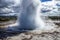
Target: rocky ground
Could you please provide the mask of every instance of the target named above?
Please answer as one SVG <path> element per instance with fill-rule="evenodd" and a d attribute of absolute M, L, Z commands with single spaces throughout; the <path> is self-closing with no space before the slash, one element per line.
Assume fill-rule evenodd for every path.
<path fill-rule="evenodd" d="M 14 36 L 11 36 L 3 39 L 0 39 L 0 40 L 60 40 L 60 25 L 59 25 L 60 23 L 56 22 L 55 26 L 57 26 L 56 29 L 53 31 L 51 30 L 51 31 L 46 31 L 46 32 L 43 32 L 39 30 L 28 31 L 28 32 L 20 33 L 20 34 Z M 52 21 L 53 22 L 53 21 Z M 48 23 L 48 22 L 47 23 Z M 55 23 L 55 22 L 54 22 Z M 57 24 L 57 25 L 56 25 Z"/>
<path fill-rule="evenodd" d="M 37 33 L 32 32 L 28 32 L 22 33 L 18 35 L 10 37 L 7 37 L 6 40 L 60 40 L 60 32 L 55 32 L 57 31 L 53 32 L 50 32 L 52 33 L 48 32 L 41 33 L 37 32 Z M 36 31 L 35 30 L 35 32 L 36 32 Z"/>
<path fill-rule="evenodd" d="M 55 32 L 51 33 L 46 33 L 38 34 L 26 33 L 21 33 L 20 35 L 12 37 L 8 37 L 7 40 L 60 40 L 60 33 L 58 32 Z"/>

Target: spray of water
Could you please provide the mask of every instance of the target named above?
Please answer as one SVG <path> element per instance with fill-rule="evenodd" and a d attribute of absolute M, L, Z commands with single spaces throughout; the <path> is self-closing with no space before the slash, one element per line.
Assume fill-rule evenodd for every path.
<path fill-rule="evenodd" d="M 37 4 L 34 5 L 38 4 L 38 6 L 36 8 L 36 13 L 35 20 L 35 24 L 38 30 L 39 29 L 43 29 L 45 26 L 45 24 L 41 17 L 42 13 L 41 15 L 41 4 L 40 0 L 33 1 Z"/>
<path fill-rule="evenodd" d="M 42 8 L 42 3 L 40 2 L 40 0 L 36 0 L 34 2 L 35 2 L 34 4 L 36 5 L 38 3 L 38 6 L 36 8 L 35 24 L 37 28 L 37 30 L 44 30 L 45 31 L 51 30 L 54 29 L 54 26 L 51 26 L 51 25 L 45 23 L 41 17 L 42 16 L 41 9 Z M 50 2 L 49 5 L 53 5 L 54 6 L 54 4 L 55 3 L 54 0 Z M 50 4 L 52 2 L 53 4 Z M 35 3 L 36 3 L 36 4 Z"/>

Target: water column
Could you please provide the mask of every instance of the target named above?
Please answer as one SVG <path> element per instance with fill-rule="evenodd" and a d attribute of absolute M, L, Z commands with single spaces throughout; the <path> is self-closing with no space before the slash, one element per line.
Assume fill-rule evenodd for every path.
<path fill-rule="evenodd" d="M 33 3 L 34 3 L 33 0 L 23 0 L 22 2 L 23 10 L 20 17 L 20 29 L 26 30 L 30 30 L 35 29 L 35 24 L 34 26 L 35 23 L 34 22 L 36 14 L 36 12 L 35 14 L 36 8 Z"/>
<path fill-rule="evenodd" d="M 23 6 L 23 12 L 21 13 L 20 20 L 20 26 L 21 24 L 20 28 L 26 30 L 38 29 L 42 30 L 40 29 L 45 29 L 46 25 L 45 27 L 45 23 L 41 17 L 42 13 L 41 15 L 41 1 L 39 0 L 23 0 L 22 4 Z"/>

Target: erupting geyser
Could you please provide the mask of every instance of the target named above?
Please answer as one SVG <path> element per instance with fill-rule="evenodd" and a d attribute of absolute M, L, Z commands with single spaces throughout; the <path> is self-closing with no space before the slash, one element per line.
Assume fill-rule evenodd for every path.
<path fill-rule="evenodd" d="M 1 24 L 0 22 L 1 27 L 0 25 L 1 29 L 3 24 L 4 25 L 8 25 L 9 26 L 4 26 L 3 28 L 8 28 L 6 27 L 10 28 L 11 27 L 10 31 L 11 29 L 15 31 L 17 30 L 24 29 L 28 30 L 35 29 L 39 30 L 37 29 L 42 30 L 50 30 L 54 28 L 55 27 L 50 26 L 46 26 L 46 24 L 41 17 L 42 15 L 41 10 L 42 6 L 42 2 L 39 0 L 0 0 L 0 20 Z M 17 28 L 11 28 L 15 26 L 14 25 L 14 22 L 15 23 L 20 25 L 16 26 L 15 27 Z M 16 23 L 16 22 L 17 22 L 18 23 Z"/>
<path fill-rule="evenodd" d="M 42 2 L 40 0 L 23 0 L 22 4 L 23 3 L 22 6 L 23 6 L 23 12 L 21 13 L 21 15 L 20 15 L 20 25 L 22 29 L 37 29 L 37 30 L 47 30 L 47 31 L 55 28 L 50 25 L 47 25 L 41 17 L 42 16 L 41 9 L 42 8 Z M 50 4 L 53 5 L 53 4 Z M 51 2 L 52 2 L 52 1 Z M 28 4 L 27 3 L 28 3 Z M 27 5 L 26 5 L 27 4 Z"/>

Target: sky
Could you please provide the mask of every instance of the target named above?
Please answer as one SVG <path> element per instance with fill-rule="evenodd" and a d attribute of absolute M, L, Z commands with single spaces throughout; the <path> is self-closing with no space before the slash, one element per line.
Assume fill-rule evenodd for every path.
<path fill-rule="evenodd" d="M 50 0 L 41 0 L 41 2 L 52 1 Z"/>
<path fill-rule="evenodd" d="M 60 16 L 60 12 L 59 14 L 60 10 L 59 12 L 58 9 L 60 6 L 60 4 L 59 3 L 55 3 L 51 1 L 53 0 L 41 0 L 41 2 L 45 5 L 47 5 L 42 7 L 45 8 L 45 6 L 47 10 L 44 10 L 43 8 L 43 14 L 46 15 L 51 16 L 49 15 L 54 16 Z M 49 12 L 50 8 L 52 10 Z M 47 13 L 48 11 L 49 13 Z M 48 1 L 50 2 L 47 2 Z M 51 7 L 51 5 L 52 5 L 52 6 Z M 49 6 L 50 6 L 50 7 L 49 8 Z M 56 9 L 53 9 L 54 8 Z"/>

